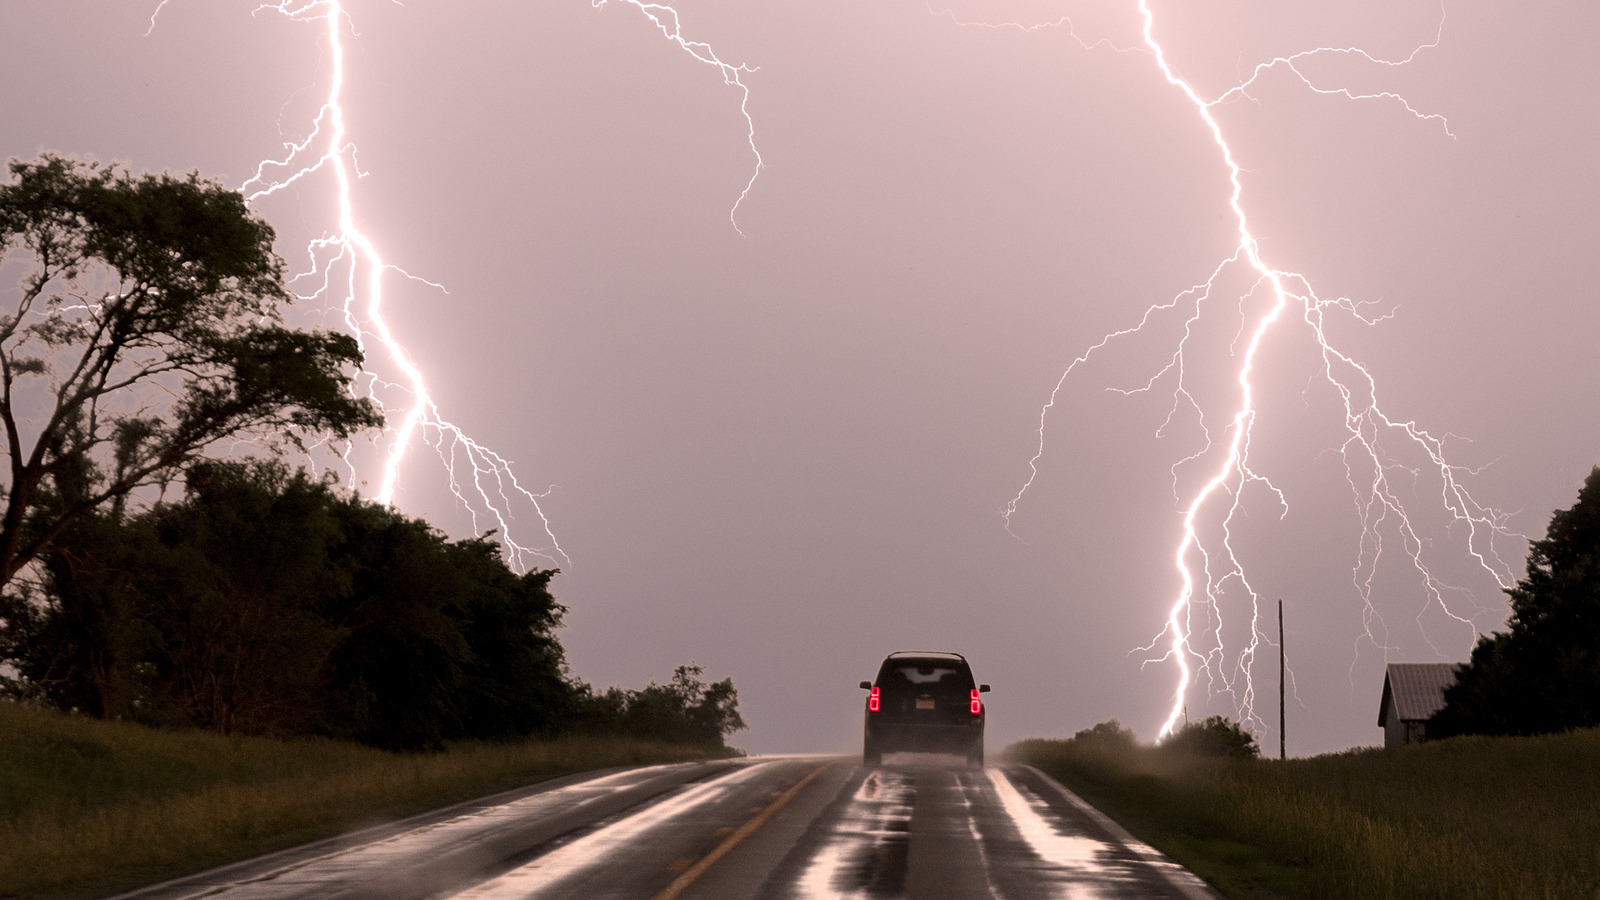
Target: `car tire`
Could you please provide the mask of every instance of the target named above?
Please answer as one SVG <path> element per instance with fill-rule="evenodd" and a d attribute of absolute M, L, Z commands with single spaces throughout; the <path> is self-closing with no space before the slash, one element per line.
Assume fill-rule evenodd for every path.
<path fill-rule="evenodd" d="M 870 737 L 865 737 L 863 747 L 863 764 L 868 767 L 877 767 L 882 765 L 882 752 L 875 744 Z"/>
<path fill-rule="evenodd" d="M 983 741 L 979 737 L 970 747 L 967 754 L 967 764 L 969 768 L 980 769 L 984 767 L 984 754 Z"/>

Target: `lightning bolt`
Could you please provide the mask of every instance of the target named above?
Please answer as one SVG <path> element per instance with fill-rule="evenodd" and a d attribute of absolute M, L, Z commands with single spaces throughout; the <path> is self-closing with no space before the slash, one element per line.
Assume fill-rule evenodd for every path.
<path fill-rule="evenodd" d="M 367 394 L 390 411 L 389 440 L 375 501 L 391 504 L 410 449 L 418 438 L 435 450 L 448 474 L 449 488 L 478 530 L 480 515 L 495 524 L 509 562 L 523 571 L 535 560 L 571 562 L 560 545 L 541 506 L 550 490 L 535 494 L 520 483 L 509 461 L 443 417 L 423 374 L 391 328 L 384 311 L 384 277 L 399 276 L 444 291 L 443 287 L 386 262 L 372 239 L 359 228 L 352 191 L 354 181 L 367 175 L 358 166 L 355 146 L 348 138 L 343 100 L 346 32 L 354 28 L 343 0 L 278 0 L 257 5 L 255 13 L 275 13 L 297 22 L 322 22 L 329 51 L 328 91 L 304 138 L 285 143 L 283 156 L 263 161 L 241 188 L 252 203 L 317 176 L 332 177 L 337 226 L 331 234 L 311 240 L 306 249 L 307 267 L 291 280 L 315 285 L 303 298 L 335 308 L 366 354 L 369 343 L 375 343 L 400 376 L 394 382 L 367 371 Z M 752 189 L 764 163 L 756 147 L 754 123 L 748 109 L 750 91 L 741 78 L 755 69 L 722 61 L 708 44 L 684 37 L 678 12 L 669 6 L 632 0 L 621 0 L 644 14 L 663 34 L 698 61 L 718 67 L 726 84 L 739 88 L 748 144 L 756 161 L 755 168 L 728 214 L 737 232 L 736 211 Z M 542 538 L 538 546 L 521 545 L 513 534 L 513 501 L 525 501 L 532 509 Z M 149 35 L 170 0 L 161 0 L 150 15 Z M 403 396 L 401 403 L 385 403 L 380 394 Z M 603 8 L 608 0 L 590 0 L 595 9 Z M 346 467 L 354 471 L 347 452 L 343 457 Z"/>
<path fill-rule="evenodd" d="M 303 139 L 286 143 L 283 157 L 263 161 L 241 188 L 252 204 L 317 175 L 332 175 L 337 226 L 332 234 L 313 239 L 306 248 L 308 268 L 292 280 L 315 283 L 315 290 L 302 298 L 336 306 L 365 353 L 373 340 L 400 374 L 399 383 L 386 381 L 368 371 L 368 395 L 382 403 L 379 393 L 406 395 L 396 426 L 390 413 L 390 439 L 374 501 L 392 504 L 401 471 L 413 442 L 419 437 L 436 451 L 447 470 L 450 490 L 470 515 L 475 533 L 482 515 L 493 521 L 509 563 L 523 570 L 536 559 L 568 561 L 539 502 L 550 492 L 535 493 L 522 486 L 507 459 L 476 441 L 442 415 L 423 374 L 391 328 L 384 311 L 384 276 L 392 274 L 442 288 L 386 262 L 375 243 L 358 225 L 352 193 L 353 179 L 365 176 L 357 166 L 355 145 L 348 139 L 343 98 L 345 79 L 345 29 L 351 26 L 342 0 L 283 0 L 258 6 L 255 13 L 272 12 L 299 22 L 323 22 L 329 53 L 328 93 Z M 519 543 L 511 509 L 514 497 L 530 504 L 545 541 L 538 547 Z"/>
<path fill-rule="evenodd" d="M 1040 412 L 1037 449 L 1029 464 L 1030 476 L 1004 509 L 1006 527 L 1037 476 L 1045 448 L 1045 424 L 1071 374 L 1110 344 L 1144 330 L 1153 320 L 1176 313 L 1184 316 L 1184 336 L 1168 361 L 1145 385 L 1122 393 L 1150 392 L 1163 377 L 1175 379 L 1173 403 L 1161 430 L 1184 408 L 1198 414 L 1204 436 L 1203 446 L 1171 467 L 1177 497 L 1180 468 L 1213 459 L 1207 479 L 1180 504 L 1182 524 L 1172 560 L 1180 587 L 1167 609 L 1163 629 L 1142 652 L 1160 652 L 1145 663 L 1170 661 L 1178 669 L 1170 708 L 1157 736 L 1160 740 L 1177 728 L 1189 692 L 1202 676 L 1210 689 L 1232 694 L 1245 721 L 1255 721 L 1252 664 L 1264 640 L 1262 601 L 1234 547 L 1234 529 L 1248 495 L 1267 495 L 1285 516 L 1289 507 L 1285 494 L 1251 462 L 1251 441 L 1257 424 L 1256 371 L 1263 347 L 1296 315 L 1308 327 L 1320 365 L 1319 377 L 1341 398 L 1344 438 L 1338 449 L 1362 532 L 1351 579 L 1361 600 L 1364 637 L 1381 649 L 1391 650 L 1373 629 L 1382 625 L 1371 595 L 1386 533 L 1398 534 L 1402 552 L 1421 580 L 1427 603 L 1478 634 L 1472 620 L 1455 610 L 1424 558 L 1425 545 L 1396 478 L 1417 482 L 1426 470 L 1439 487 L 1439 500 L 1453 523 L 1465 525 L 1465 553 L 1503 588 L 1512 585 L 1510 569 L 1494 548 L 1496 536 L 1519 537 L 1506 528 L 1507 515 L 1474 501 L 1461 479 L 1474 473 L 1449 461 L 1443 439 L 1411 421 L 1393 418 L 1380 406 L 1378 384 L 1369 370 L 1330 339 L 1326 325 L 1330 313 L 1345 313 L 1369 325 L 1380 320 L 1362 315 L 1360 302 L 1319 297 L 1305 276 L 1266 263 L 1246 212 L 1243 171 L 1214 112 L 1220 104 L 1249 96 L 1250 88 L 1273 71 L 1284 70 L 1312 92 L 1353 101 L 1391 104 L 1453 138 L 1444 116 L 1419 111 L 1396 92 L 1365 93 L 1317 83 L 1302 66 L 1309 59 L 1337 54 L 1380 66 L 1403 66 L 1440 42 L 1444 21 L 1442 8 L 1437 35 L 1402 59 L 1387 61 L 1358 48 L 1321 47 L 1260 63 L 1244 81 L 1209 100 L 1175 70 L 1156 34 L 1155 18 L 1147 0 L 1138 0 L 1142 52 L 1148 53 L 1164 80 L 1188 100 L 1226 169 L 1230 189 L 1228 204 L 1238 235 L 1234 251 L 1203 282 L 1149 308 L 1129 327 L 1107 334 L 1067 366 Z M 1217 436 L 1187 380 L 1186 354 L 1204 306 L 1226 277 L 1239 276 L 1251 285 L 1237 297 L 1243 345 L 1235 373 L 1237 403 Z M 1250 638 L 1232 654 L 1223 635 L 1222 600 L 1230 589 L 1237 589 L 1249 605 Z M 1402 465 L 1408 449 L 1417 466 Z M 1264 308 L 1249 318 L 1251 303 Z"/>
<path fill-rule="evenodd" d="M 755 166 L 748 180 L 729 211 L 729 221 L 740 235 L 745 236 L 737 222 L 737 211 L 752 189 L 764 166 L 764 162 L 756 144 L 754 120 L 749 111 L 750 89 L 743 81 L 741 76 L 757 70 L 745 65 L 732 65 L 720 59 L 709 44 L 684 38 L 679 13 L 671 6 L 634 0 L 619 0 L 641 11 L 666 37 L 699 62 L 716 67 L 722 76 L 725 84 L 737 88 L 741 93 L 740 112 L 745 122 L 747 143 L 755 161 Z M 590 0 L 595 10 L 605 7 L 610 0 Z"/>

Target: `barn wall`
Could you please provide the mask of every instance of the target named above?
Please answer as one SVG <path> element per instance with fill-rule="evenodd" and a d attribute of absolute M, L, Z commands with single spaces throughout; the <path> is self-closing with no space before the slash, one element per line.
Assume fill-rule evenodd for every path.
<path fill-rule="evenodd" d="M 1395 747 L 1406 743 L 1406 725 L 1400 718 L 1394 698 L 1391 694 L 1388 700 L 1388 705 L 1384 715 L 1385 747 Z"/>

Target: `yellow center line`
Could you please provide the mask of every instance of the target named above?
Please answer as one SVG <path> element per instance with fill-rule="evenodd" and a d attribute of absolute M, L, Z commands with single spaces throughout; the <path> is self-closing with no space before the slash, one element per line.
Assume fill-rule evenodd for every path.
<path fill-rule="evenodd" d="M 839 763 L 832 761 L 822 765 L 811 771 L 755 816 L 736 830 L 710 852 L 681 874 L 663 890 L 654 896 L 651 900 L 674 900 L 711 866 L 764 824 L 815 778 L 828 768 Z"/>

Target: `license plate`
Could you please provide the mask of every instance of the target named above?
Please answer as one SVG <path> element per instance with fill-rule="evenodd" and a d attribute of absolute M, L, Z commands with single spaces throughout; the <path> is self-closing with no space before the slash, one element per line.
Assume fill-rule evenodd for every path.
<path fill-rule="evenodd" d="M 932 698 L 918 698 L 915 703 L 915 708 L 921 710 L 930 710 L 935 708 L 935 700 Z"/>

